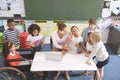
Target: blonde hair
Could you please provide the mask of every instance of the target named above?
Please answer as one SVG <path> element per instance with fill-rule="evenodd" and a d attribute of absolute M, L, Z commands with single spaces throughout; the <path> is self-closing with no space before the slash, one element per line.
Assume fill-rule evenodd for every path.
<path fill-rule="evenodd" d="M 100 36 L 99 32 L 93 32 L 90 34 L 90 38 L 93 44 L 97 43 L 101 41 L 101 34 Z"/>

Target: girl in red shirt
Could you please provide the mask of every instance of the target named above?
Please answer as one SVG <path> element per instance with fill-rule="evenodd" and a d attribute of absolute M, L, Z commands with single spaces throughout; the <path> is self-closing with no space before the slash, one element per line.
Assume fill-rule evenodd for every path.
<path fill-rule="evenodd" d="M 14 59 L 22 59 L 23 57 L 17 52 L 13 43 L 8 41 L 4 43 L 3 46 L 3 50 L 2 51 L 5 56 L 6 61 L 7 60 Z M 21 61 L 16 61 L 14 62 L 9 62 L 7 63 L 11 66 L 16 66 L 20 65 Z"/>

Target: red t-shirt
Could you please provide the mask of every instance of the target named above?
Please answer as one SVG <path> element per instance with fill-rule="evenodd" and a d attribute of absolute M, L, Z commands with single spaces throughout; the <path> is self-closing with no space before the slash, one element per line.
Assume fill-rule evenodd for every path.
<path fill-rule="evenodd" d="M 20 59 L 24 57 L 20 56 L 21 55 L 17 53 L 16 50 L 14 52 L 10 52 L 7 56 L 6 58 L 7 60 L 14 59 Z M 9 62 L 9 65 L 14 66 L 18 66 L 19 65 L 21 61 L 16 61 L 14 62 Z"/>

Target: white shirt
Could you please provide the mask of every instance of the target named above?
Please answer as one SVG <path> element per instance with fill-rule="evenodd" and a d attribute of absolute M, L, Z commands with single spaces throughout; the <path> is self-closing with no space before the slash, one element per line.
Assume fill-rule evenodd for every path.
<path fill-rule="evenodd" d="M 43 38 L 43 36 L 39 34 L 38 36 L 33 36 L 30 34 L 29 36 L 28 34 L 27 41 L 33 43 L 38 40 L 42 38 Z"/>
<path fill-rule="evenodd" d="M 86 44 L 86 50 L 88 51 L 92 51 L 93 47 L 93 45 L 90 45 L 88 41 Z"/>
<path fill-rule="evenodd" d="M 75 45 L 81 42 L 83 42 L 83 38 L 80 36 L 77 38 L 73 36 L 69 45 L 70 48 L 71 46 L 71 50 L 69 50 L 69 53 L 76 54 L 78 49 L 77 48 Z"/>
<path fill-rule="evenodd" d="M 53 47 L 57 48 L 62 49 L 62 46 L 65 45 L 66 41 L 66 40 L 68 37 L 69 33 L 68 33 L 61 38 L 59 37 L 57 31 L 55 31 L 52 33 L 52 37 Z"/>
<path fill-rule="evenodd" d="M 91 60 L 95 55 L 97 57 L 98 61 L 103 61 L 107 59 L 109 55 L 108 52 L 107 52 L 105 47 L 102 41 L 99 42 L 93 45 L 93 49 L 88 59 L 88 61 Z"/>

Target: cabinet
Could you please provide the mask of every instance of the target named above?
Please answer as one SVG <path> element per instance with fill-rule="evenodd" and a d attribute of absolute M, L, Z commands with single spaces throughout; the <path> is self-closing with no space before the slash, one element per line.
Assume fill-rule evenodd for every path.
<path fill-rule="evenodd" d="M 111 27 L 110 30 L 107 43 L 108 45 L 112 50 L 114 52 L 118 55 L 120 54 L 120 28 Z"/>

